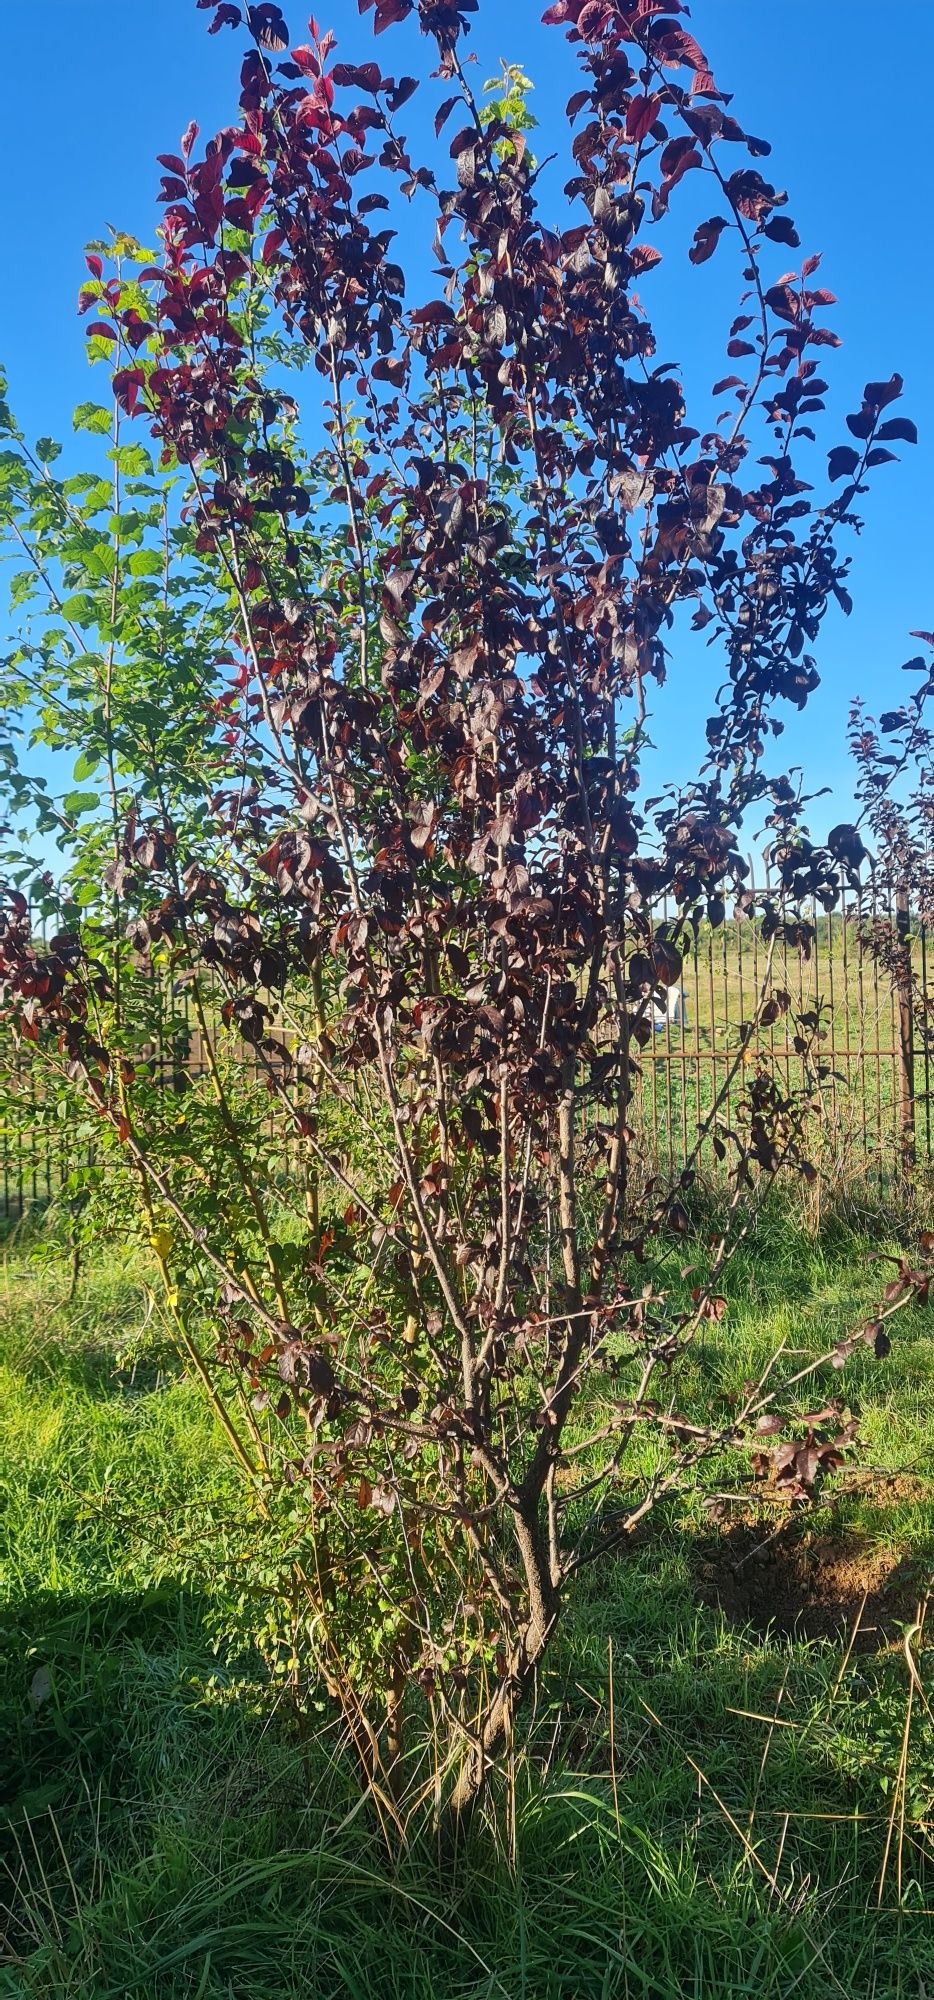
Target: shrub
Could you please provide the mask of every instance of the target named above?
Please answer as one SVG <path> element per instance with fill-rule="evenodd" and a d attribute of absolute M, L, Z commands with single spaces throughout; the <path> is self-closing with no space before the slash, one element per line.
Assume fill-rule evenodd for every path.
<path fill-rule="evenodd" d="M 112 367 L 112 405 L 83 405 L 78 427 L 107 438 L 108 471 L 59 479 L 48 440 L 31 452 L 5 411 L 2 517 L 24 560 L 12 594 L 30 617 L 10 667 L 10 789 L 70 853 L 62 892 L 19 857 L 1 942 L 7 1011 L 56 1091 L 81 1096 L 105 1154 L 104 1201 L 148 1237 L 177 1337 L 210 1396 L 280 1551 L 265 1576 L 299 1661 L 310 1660 L 339 1703 L 373 1784 L 398 1768 L 406 1709 L 429 1705 L 452 1803 L 469 1800 L 504 1741 L 580 1568 L 620 1542 L 711 1453 L 753 1436 L 788 1492 L 805 1494 L 853 1434 L 838 1400 L 801 1415 L 802 1379 L 767 1370 L 739 1407 L 680 1412 L 671 1370 L 723 1308 L 719 1284 L 751 1195 L 786 1168 L 808 1172 L 802 1121 L 822 1079 L 818 1014 L 796 1022 L 807 1087 L 792 1093 L 769 1058 L 769 1028 L 793 1003 L 770 977 L 775 941 L 806 943 L 805 897 L 829 906 L 857 865 L 852 828 L 823 850 L 808 839 L 795 786 L 768 762 L 783 702 L 801 708 L 818 679 L 812 650 L 830 602 L 849 607 L 841 542 L 872 469 L 912 427 L 889 414 L 900 378 L 870 384 L 823 481 L 814 469 L 831 334 L 815 256 L 781 273 L 799 243 L 784 196 L 760 170 L 768 146 L 741 130 L 676 6 L 561 0 L 545 18 L 566 28 L 582 75 L 569 107 L 572 177 L 545 220 L 525 77 L 514 67 L 476 98 L 461 56 L 473 4 L 420 3 L 417 23 L 434 48 L 435 131 L 455 134 L 434 165 L 416 160 L 399 121 L 417 81 L 337 59 L 330 33 L 293 48 L 277 6 L 216 6 L 209 28 L 247 27 L 239 119 L 202 147 L 193 126 L 164 166 L 160 261 L 123 238 L 87 257 L 90 352 Z M 765 976 L 707 1123 L 730 1185 L 726 1219 L 684 1294 L 662 1295 L 649 1252 L 689 1230 L 692 1160 L 670 1186 L 644 1167 L 633 1110 L 639 1058 L 693 927 L 722 922 L 730 898 L 768 940 Z M 712 401 L 694 420 L 645 309 L 670 205 L 699 195 L 690 266 L 736 251 L 742 297 Z M 652 706 L 677 701 L 686 626 L 707 633 L 717 681 L 691 784 L 648 798 L 641 768 Z M 74 789 L 60 802 L 11 767 L 17 704 L 56 752 L 78 752 Z M 738 840 L 751 812 L 767 826 L 783 902 L 750 891 Z M 904 1263 L 867 1338 L 927 1279 Z M 171 1077 L 152 1063 L 161 1007 L 180 1039 Z M 31 898 L 62 906 L 50 942 L 32 932 Z M 416 303 L 393 250 L 398 217 L 422 288 Z M 413 0 L 376 0 L 377 31 L 414 12 Z"/>

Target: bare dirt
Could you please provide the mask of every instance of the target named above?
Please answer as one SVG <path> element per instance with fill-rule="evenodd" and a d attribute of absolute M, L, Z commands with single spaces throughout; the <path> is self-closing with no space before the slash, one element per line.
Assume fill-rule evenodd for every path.
<path fill-rule="evenodd" d="M 856 1630 L 855 1651 L 869 1651 L 900 1642 L 904 1625 L 913 1621 L 934 1577 L 934 1549 L 902 1556 L 884 1541 L 841 1523 L 822 1533 L 795 1515 L 776 1524 L 774 1518 L 725 1523 L 715 1539 L 698 1541 L 693 1565 L 696 1591 L 702 1602 L 720 1607 L 731 1622 L 794 1637 L 847 1639 Z M 900 1490 L 907 1482 L 892 1480 L 885 1483 L 884 1499 L 887 1504 L 920 1496 Z"/>

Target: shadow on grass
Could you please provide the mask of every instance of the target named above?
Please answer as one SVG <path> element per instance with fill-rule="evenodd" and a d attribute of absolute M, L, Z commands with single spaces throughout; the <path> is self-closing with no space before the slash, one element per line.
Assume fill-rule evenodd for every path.
<path fill-rule="evenodd" d="M 56 1345 L 53 1355 L 47 1350 L 34 1348 L 16 1357 L 15 1370 L 26 1383 L 64 1385 L 77 1390 L 96 1403 L 113 1399 L 129 1401 L 154 1393 L 176 1382 L 183 1372 L 177 1356 L 170 1347 L 134 1360 L 130 1366 L 117 1366 L 113 1344 L 89 1338 L 86 1342 Z"/>
<path fill-rule="evenodd" d="M 12 1263 L 5 1270 L 6 1290 L 3 1320 L 3 1357 L 10 1370 L 25 1382 L 49 1388 L 74 1388 L 95 1401 L 118 1397 L 130 1399 L 147 1394 L 176 1380 L 181 1372 L 178 1356 L 167 1336 L 156 1336 L 144 1285 L 137 1269 L 114 1266 L 102 1275 L 94 1270 L 82 1276 L 72 1293 L 66 1255 L 53 1246 L 38 1269 L 28 1262 Z M 139 1335 L 145 1330 L 145 1348 L 140 1352 Z"/>
<path fill-rule="evenodd" d="M 0 1736 L 6 1751 L 0 1770 L 0 1829 L 52 1805 L 110 1783 L 127 1747 L 127 1697 L 158 1663 L 169 1673 L 198 1665 L 208 1672 L 212 1659 L 206 1622 L 207 1601 L 173 1583 L 136 1593 L 106 1592 L 94 1597 L 65 1598 L 52 1591 L 35 1592 L 28 1601 L 0 1611 Z M 164 1700 L 166 1671 L 153 1674 L 153 1698 Z"/>

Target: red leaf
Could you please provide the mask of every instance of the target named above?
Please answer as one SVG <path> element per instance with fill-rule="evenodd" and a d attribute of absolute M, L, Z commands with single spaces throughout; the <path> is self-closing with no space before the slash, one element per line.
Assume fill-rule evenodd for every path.
<path fill-rule="evenodd" d="M 901 395 L 903 387 L 903 378 L 895 372 L 887 382 L 867 382 L 864 392 L 864 402 L 874 409 L 880 409 L 896 399 Z"/>
<path fill-rule="evenodd" d="M 459 97 L 452 97 L 445 100 L 437 111 L 434 122 L 435 135 L 439 137 L 441 131 L 452 111 L 458 106 L 461 101 Z"/>
<path fill-rule="evenodd" d="M 117 371 L 114 375 L 112 385 L 115 397 L 127 414 L 132 416 L 137 404 L 140 390 L 145 384 L 145 376 L 142 368 L 136 367 Z"/>
<path fill-rule="evenodd" d="M 587 0 L 577 19 L 578 33 L 586 40 L 596 41 L 604 35 L 616 10 L 616 0 L 611 5 L 609 0 Z"/>
<path fill-rule="evenodd" d="M 451 307 L 444 301 L 435 300 L 414 311 L 411 316 L 412 325 L 436 325 L 447 324 L 453 321 L 455 316 Z"/>
<path fill-rule="evenodd" d="M 656 121 L 661 104 L 661 98 L 657 96 L 639 96 L 631 99 L 626 118 L 626 134 L 631 141 L 638 144 L 647 136 Z"/>
<path fill-rule="evenodd" d="M 269 0 L 261 0 L 260 4 L 247 8 L 247 24 L 259 46 L 271 53 L 280 53 L 288 48 L 288 31 L 280 8 Z"/>
<path fill-rule="evenodd" d="M 284 232 L 280 229 L 271 229 L 263 240 L 262 259 L 263 264 L 267 266 L 271 263 L 281 248 L 284 241 Z"/>
<path fill-rule="evenodd" d="M 692 148 L 681 155 L 664 182 L 662 191 L 666 197 L 685 175 L 689 171 L 702 165 L 702 156 L 697 150 Z"/>
<path fill-rule="evenodd" d="M 728 225 L 726 219 L 720 216 L 714 216 L 698 226 L 689 255 L 690 261 L 696 265 L 701 264 L 709 259 L 716 247 L 722 232 Z"/>
<path fill-rule="evenodd" d="M 855 471 L 859 461 L 859 455 L 853 448 L 842 445 L 831 450 L 828 456 L 828 470 L 831 481 L 850 475 Z"/>
<path fill-rule="evenodd" d="M 647 244 L 639 244 L 634 246 L 630 253 L 630 259 L 634 273 L 638 273 L 650 269 L 662 261 L 662 253 L 654 247 Z"/>
<path fill-rule="evenodd" d="M 336 86 L 356 88 L 372 95 L 376 94 L 383 86 L 383 76 L 378 66 L 374 61 L 361 65 L 337 63 L 330 74 Z M 296 60 L 304 53 L 310 52 L 295 51 Z"/>
<path fill-rule="evenodd" d="M 383 32 L 388 27 L 404 20 L 412 10 L 414 0 L 377 0 L 373 31 L 378 34 Z"/>
<path fill-rule="evenodd" d="M 304 74 L 318 78 L 321 73 L 321 68 L 319 58 L 316 52 L 308 46 L 299 46 L 290 51 L 291 59 Z M 336 73 L 341 70 L 351 67 L 346 65 L 337 65 L 333 74 L 335 83 L 351 79 L 343 79 Z"/>
<path fill-rule="evenodd" d="M 900 440 L 915 445 L 918 441 L 917 427 L 912 420 L 904 417 L 900 417 L 886 421 L 880 427 L 877 434 L 880 441 Z"/>
<path fill-rule="evenodd" d="M 681 160 L 695 150 L 695 143 L 693 137 L 679 136 L 668 142 L 662 150 L 659 162 L 662 174 L 667 178 L 673 176 Z"/>
<path fill-rule="evenodd" d="M 763 232 L 770 240 L 796 247 L 800 242 L 800 238 L 791 219 L 783 216 L 773 216 L 763 225 Z"/>
<path fill-rule="evenodd" d="M 698 90 L 711 90 L 713 82 L 705 56 L 694 38 L 668 19 L 652 22 L 649 32 L 651 39 L 653 56 L 664 66 L 686 65 L 699 73 Z"/>

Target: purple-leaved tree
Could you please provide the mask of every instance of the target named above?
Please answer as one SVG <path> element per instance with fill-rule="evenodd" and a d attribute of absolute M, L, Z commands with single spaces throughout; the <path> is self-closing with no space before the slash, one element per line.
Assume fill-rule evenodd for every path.
<path fill-rule="evenodd" d="M 805 1495 L 851 1434 L 839 1403 L 802 1404 L 813 1370 L 770 1370 L 735 1404 L 679 1405 L 676 1367 L 702 1327 L 723 1317 L 723 1270 L 759 1196 L 780 1171 L 809 1172 L 804 1120 L 823 1079 L 818 1015 L 795 1024 L 806 1087 L 793 1092 L 770 1059 L 770 1028 L 793 1004 L 771 975 L 775 946 L 807 944 L 806 898 L 830 907 L 860 861 L 854 828 L 813 845 L 796 788 L 773 760 L 783 704 L 801 708 L 818 681 L 813 651 L 829 604 L 849 605 L 842 547 L 870 473 L 914 428 L 893 413 L 900 378 L 872 382 L 823 472 L 824 361 L 836 344 L 814 255 L 789 271 L 800 242 L 759 140 L 741 128 L 673 0 L 559 0 L 546 15 L 569 73 L 567 189 L 544 209 L 521 75 L 475 94 L 464 49 L 475 1 L 375 0 L 376 32 L 417 15 L 432 73 L 421 82 L 338 56 L 317 26 L 295 47 L 278 6 L 208 5 L 210 28 L 245 32 L 239 117 L 204 145 L 193 126 L 163 166 L 161 255 L 149 264 L 124 242 L 88 260 L 92 352 L 112 361 L 113 407 L 82 419 L 111 437 L 105 500 L 28 451 L 8 416 L 2 509 L 44 637 L 24 642 L 11 669 L 24 704 L 102 789 L 67 799 L 57 818 L 73 856 L 62 928 L 43 945 L 19 893 L 8 902 L 0 949 L 8 1014 L 45 1074 L 91 1105 L 111 1174 L 149 1238 L 176 1334 L 211 1398 L 276 1544 L 291 1647 L 333 1691 L 372 1783 L 393 1811 L 408 1718 L 430 1706 L 451 1803 L 466 1804 L 504 1741 L 578 1574 L 719 1451 L 752 1442 L 791 1492 Z M 670 1185 L 649 1158 L 637 1115 L 639 1063 L 659 993 L 680 981 L 684 943 L 737 904 L 767 940 L 764 978 L 702 1127 L 723 1163 L 722 1223 L 669 1296 L 656 1248 L 689 1231 L 697 1148 Z M 712 256 L 736 260 L 737 304 L 711 405 L 695 419 L 648 311 L 670 203 L 698 210 L 685 278 Z M 707 635 L 713 686 L 693 783 L 651 800 L 640 773 L 650 714 L 679 701 L 678 642 L 688 626 Z M 205 1073 L 179 1099 L 152 1077 L 145 993 L 152 963 L 195 1010 Z M 751 814 L 767 827 L 781 902 L 751 891 L 740 846 Z M 432 93 L 436 152 L 415 159 L 402 115 L 416 88 Z M 928 1284 L 907 1259 L 868 1333 Z M 399 258 L 418 242 L 414 296 Z"/>

